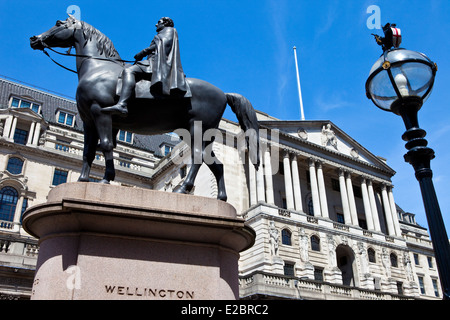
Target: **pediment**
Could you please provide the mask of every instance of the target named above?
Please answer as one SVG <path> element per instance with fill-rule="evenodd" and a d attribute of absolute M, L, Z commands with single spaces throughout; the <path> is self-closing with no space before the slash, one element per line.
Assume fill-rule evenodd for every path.
<path fill-rule="evenodd" d="M 334 124 L 330 121 L 326 120 L 324 121 L 260 121 L 261 125 L 269 129 L 274 129 L 278 130 L 286 137 L 291 137 L 296 143 L 299 148 L 303 148 L 316 149 L 315 154 L 320 153 L 339 156 L 343 156 L 347 159 L 365 163 L 369 165 L 381 168 L 393 172 L 393 169 L 389 167 L 383 159 L 374 155 Z M 280 140 L 284 138 L 280 137 Z"/>
<path fill-rule="evenodd" d="M 29 120 L 36 122 L 40 122 L 44 120 L 42 116 L 43 115 L 38 114 L 29 108 L 7 108 L 9 109 L 5 109 L 4 114 L 7 113 L 12 114 L 19 117 L 24 119 Z"/>

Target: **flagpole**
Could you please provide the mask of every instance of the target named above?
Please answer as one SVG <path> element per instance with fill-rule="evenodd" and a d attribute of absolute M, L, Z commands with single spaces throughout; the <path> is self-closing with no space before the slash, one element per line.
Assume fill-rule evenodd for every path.
<path fill-rule="evenodd" d="M 299 72 L 297 56 L 296 48 L 294 45 L 293 50 L 294 48 L 295 64 L 296 68 L 297 80 L 298 90 L 299 98 L 301 113 L 301 120 L 305 120 L 303 104 L 301 89 Z"/>

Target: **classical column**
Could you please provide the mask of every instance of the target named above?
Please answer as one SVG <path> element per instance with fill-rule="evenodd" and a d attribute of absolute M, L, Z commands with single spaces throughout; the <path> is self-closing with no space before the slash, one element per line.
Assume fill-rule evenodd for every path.
<path fill-rule="evenodd" d="M 250 206 L 256 205 L 258 201 L 257 196 L 257 192 L 256 171 L 254 166 L 251 162 L 249 156 L 248 158 L 249 178 L 249 190 L 250 202 Z"/>
<path fill-rule="evenodd" d="M 287 209 L 290 209 L 295 210 L 293 191 L 292 184 L 292 178 L 290 166 L 289 152 L 285 150 L 283 159 L 284 179 L 285 185 L 286 199 Z"/>
<path fill-rule="evenodd" d="M 14 139 L 14 136 L 17 123 L 17 117 L 14 117 L 12 123 L 10 132 L 9 137 L 10 139 Z"/>
<path fill-rule="evenodd" d="M 342 206 L 344 216 L 345 224 L 351 224 L 351 218 L 348 200 L 348 198 L 345 180 L 345 172 L 342 168 L 340 169 L 339 170 L 339 178 L 340 190 Z"/>
<path fill-rule="evenodd" d="M 369 196 L 365 177 L 361 177 L 361 186 L 363 201 L 366 219 L 368 230 L 374 230 L 374 224 L 373 220 L 372 213 Z"/>
<path fill-rule="evenodd" d="M 326 191 L 323 173 L 322 164 L 320 161 L 317 161 L 317 176 L 319 192 L 319 198 L 320 200 L 322 217 L 327 218 L 329 218 L 328 206 L 327 202 Z"/>
<path fill-rule="evenodd" d="M 257 171 L 256 171 L 257 191 L 257 196 L 258 202 L 264 202 L 266 201 L 265 196 L 265 189 L 264 180 L 263 165 L 260 165 Z M 262 159 L 261 154 L 261 149 L 260 152 L 260 159 Z"/>
<path fill-rule="evenodd" d="M 28 134 L 27 143 L 25 144 L 31 144 L 33 140 L 34 132 L 36 123 L 35 122 L 31 122 L 30 129 Z"/>
<path fill-rule="evenodd" d="M 13 219 L 13 231 L 19 231 L 20 227 L 21 210 L 22 210 L 24 198 L 24 194 L 22 194 L 23 190 L 22 191 L 16 204 L 16 208 L 15 213 Z"/>
<path fill-rule="evenodd" d="M 35 127 L 34 134 L 32 142 L 33 145 L 38 145 L 39 139 L 40 138 L 41 124 L 38 122 L 37 122 Z"/>
<path fill-rule="evenodd" d="M 349 205 L 352 222 L 353 225 L 358 226 L 359 226 L 358 216 L 357 215 L 356 204 L 353 189 L 351 177 L 351 175 L 348 171 L 346 180 L 347 188 L 347 192 L 349 201 Z"/>
<path fill-rule="evenodd" d="M 370 204 L 371 208 L 372 215 L 375 231 L 381 232 L 381 228 L 379 220 L 378 211 L 375 199 L 375 194 L 373 188 L 372 182 L 371 180 L 367 180 L 368 191 Z"/>
<path fill-rule="evenodd" d="M 3 133 L 3 137 L 5 138 L 9 138 L 10 133 L 13 120 L 14 117 L 12 116 L 8 116 L 5 121 L 4 129 Z"/>
<path fill-rule="evenodd" d="M 319 193 L 316 174 L 315 160 L 313 158 L 309 158 L 309 167 L 310 179 L 311 189 L 313 204 L 314 216 L 318 216 L 317 217 L 321 216 L 320 204 Z"/>
<path fill-rule="evenodd" d="M 273 195 L 273 187 L 272 164 L 270 160 L 270 152 L 268 147 L 264 153 L 264 175 L 266 179 L 266 202 L 269 204 L 275 204 L 275 201 Z"/>
<path fill-rule="evenodd" d="M 388 231 L 388 235 L 396 236 L 394 225 L 393 218 L 391 211 L 391 209 L 387 192 L 387 188 L 386 184 L 383 183 L 381 189 L 383 206 L 385 213 L 386 222 Z"/>
<path fill-rule="evenodd" d="M 393 188 L 392 185 L 389 189 L 388 194 L 389 202 L 391 207 L 391 211 L 394 225 L 395 232 L 398 237 L 401 237 L 401 231 L 399 221 L 399 219 L 396 206 L 394 199 L 393 192 Z"/>
<path fill-rule="evenodd" d="M 300 178 L 299 175 L 298 166 L 297 155 L 293 155 L 291 163 L 292 167 L 292 172 L 293 188 L 295 205 L 295 209 L 298 211 L 303 211 L 302 199 L 301 194 Z"/>

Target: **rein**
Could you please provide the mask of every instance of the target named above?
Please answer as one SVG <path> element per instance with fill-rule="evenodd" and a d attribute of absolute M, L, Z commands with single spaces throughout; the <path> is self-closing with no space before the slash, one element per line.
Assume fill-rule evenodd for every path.
<path fill-rule="evenodd" d="M 117 59 L 98 57 L 91 56 L 87 55 L 73 54 L 69 53 L 71 49 L 66 53 L 59 52 L 50 47 L 47 46 L 43 43 L 45 47 L 42 51 L 45 55 L 49 57 L 52 62 L 53 62 L 64 69 L 74 73 L 77 74 L 77 71 L 74 70 L 64 66 L 53 59 L 45 49 L 48 49 L 60 55 L 66 56 L 77 57 L 106 61 L 108 61 L 118 63 L 135 63 L 136 61 Z"/>

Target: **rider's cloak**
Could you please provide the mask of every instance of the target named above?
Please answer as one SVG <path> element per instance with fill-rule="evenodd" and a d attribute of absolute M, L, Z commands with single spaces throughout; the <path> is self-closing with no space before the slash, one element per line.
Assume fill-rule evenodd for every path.
<path fill-rule="evenodd" d="M 180 55 L 178 36 L 176 29 L 172 27 L 166 27 L 154 37 L 152 42 L 156 47 L 154 53 L 149 56 L 150 63 L 152 71 L 151 86 L 151 91 L 161 92 L 165 95 L 174 95 L 186 97 L 192 97 L 191 92 L 184 73 L 181 62 Z"/>

